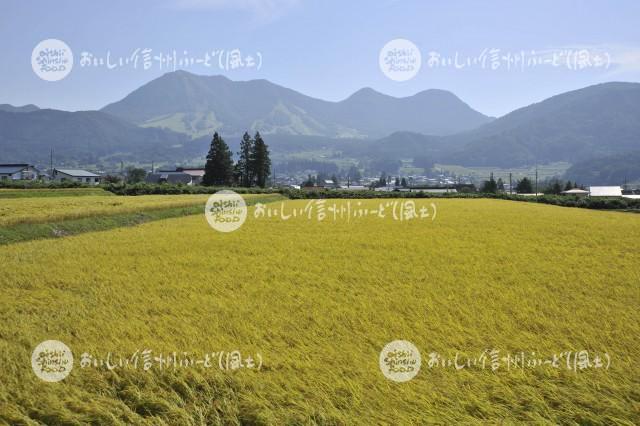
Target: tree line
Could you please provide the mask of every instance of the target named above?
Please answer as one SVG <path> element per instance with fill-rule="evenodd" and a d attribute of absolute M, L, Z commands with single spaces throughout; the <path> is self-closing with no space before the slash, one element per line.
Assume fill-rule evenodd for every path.
<path fill-rule="evenodd" d="M 215 132 L 208 152 L 202 184 L 208 186 L 224 186 L 235 185 L 245 187 L 258 186 L 264 188 L 271 173 L 271 162 L 268 148 L 258 131 L 252 139 L 247 131 L 243 134 L 238 154 L 238 161 L 234 164 L 232 152 L 227 144 L 219 134 Z"/>
<path fill-rule="evenodd" d="M 565 191 L 577 188 L 585 190 L 585 187 L 569 180 L 565 183 L 557 178 L 552 179 L 540 183 L 540 191 L 546 194 L 558 195 Z M 501 178 L 496 181 L 494 178 L 493 173 L 491 173 L 489 180 L 484 181 L 479 192 L 486 193 L 496 193 L 504 191 L 504 184 Z M 534 182 L 526 176 L 520 180 L 517 180 L 514 188 L 516 193 L 534 193 L 535 191 Z"/>

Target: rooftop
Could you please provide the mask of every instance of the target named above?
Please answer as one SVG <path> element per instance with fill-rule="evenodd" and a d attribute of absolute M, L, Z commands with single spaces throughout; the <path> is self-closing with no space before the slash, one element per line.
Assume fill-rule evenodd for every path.
<path fill-rule="evenodd" d="M 53 170 L 70 176 L 77 177 L 100 177 L 100 175 L 85 170 L 79 169 L 55 169 Z"/>
<path fill-rule="evenodd" d="M 589 189 L 590 196 L 622 196 L 622 188 L 619 186 L 590 186 Z"/>

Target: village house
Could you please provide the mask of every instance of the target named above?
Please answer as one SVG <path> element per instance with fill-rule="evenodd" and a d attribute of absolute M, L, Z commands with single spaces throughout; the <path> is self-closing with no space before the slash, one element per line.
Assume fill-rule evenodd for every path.
<path fill-rule="evenodd" d="M 194 185 L 194 177 L 190 174 L 184 172 L 178 171 L 158 171 L 160 172 L 148 174 L 145 179 L 145 183 L 160 184 L 164 183 L 171 184 L 175 184 Z"/>
<path fill-rule="evenodd" d="M 205 173 L 205 169 L 203 168 L 184 168 L 180 167 L 176 169 L 176 172 L 181 172 L 190 175 L 192 178 L 192 183 L 193 185 L 197 185 L 201 184 L 203 178 Z"/>
<path fill-rule="evenodd" d="M 577 196 L 581 197 L 589 195 L 589 191 L 584 190 L 577 188 L 572 188 L 574 189 L 566 190 L 561 192 L 562 195 L 570 195 Z"/>
<path fill-rule="evenodd" d="M 96 185 L 100 184 L 101 180 L 101 176 L 97 174 L 85 170 L 77 169 L 53 169 L 52 180 L 57 181 L 72 181 L 86 184 L 91 185 Z"/>
<path fill-rule="evenodd" d="M 43 175 L 34 165 L 26 164 L 0 164 L 0 180 L 34 180 L 39 178 Z"/>

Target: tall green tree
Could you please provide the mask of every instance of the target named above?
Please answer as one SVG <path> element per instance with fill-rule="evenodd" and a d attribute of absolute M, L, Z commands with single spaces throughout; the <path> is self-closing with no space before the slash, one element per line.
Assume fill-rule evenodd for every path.
<path fill-rule="evenodd" d="M 270 160 L 268 147 L 265 143 L 260 134 L 256 132 L 250 156 L 250 166 L 252 179 L 259 187 L 263 188 L 266 186 L 267 180 L 271 173 L 271 160 Z"/>
<path fill-rule="evenodd" d="M 144 181 L 145 178 L 147 174 L 145 170 L 141 168 L 137 168 L 132 166 L 128 166 L 126 170 L 126 179 L 127 183 L 138 183 Z"/>
<path fill-rule="evenodd" d="M 484 181 L 484 182 L 481 188 L 481 192 L 486 193 L 496 193 L 498 188 L 497 183 L 494 178 L 493 173 L 490 174 L 490 178 L 488 181 Z"/>
<path fill-rule="evenodd" d="M 516 189 L 517 193 L 533 193 L 533 186 L 531 180 L 526 177 L 525 177 L 517 183 Z"/>
<path fill-rule="evenodd" d="M 215 131 L 207 157 L 207 161 L 205 167 L 205 173 L 202 181 L 203 185 L 211 186 L 212 185 L 231 185 L 233 178 L 233 172 L 234 168 L 233 163 L 232 154 L 226 142 Z"/>
<path fill-rule="evenodd" d="M 351 183 L 359 183 L 362 178 L 360 171 L 355 165 L 352 165 L 347 173 L 347 180 Z"/>
<path fill-rule="evenodd" d="M 251 157 L 254 150 L 254 139 L 253 141 L 247 131 L 245 132 L 240 144 L 240 151 L 238 152 L 237 173 L 239 177 L 239 184 L 244 187 L 250 187 L 253 182 L 253 170 L 251 162 Z"/>
<path fill-rule="evenodd" d="M 563 189 L 561 182 L 557 179 L 553 178 L 555 179 L 550 180 L 547 185 L 543 192 L 546 194 L 552 194 L 557 195 L 561 193 Z"/>

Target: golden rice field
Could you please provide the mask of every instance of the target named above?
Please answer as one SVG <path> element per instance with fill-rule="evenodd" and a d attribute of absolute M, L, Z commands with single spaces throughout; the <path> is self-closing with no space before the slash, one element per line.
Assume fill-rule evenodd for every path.
<path fill-rule="evenodd" d="M 0 419 L 11 424 L 271 424 L 421 424 L 430 423 L 635 424 L 640 422 L 640 216 L 497 200 L 467 199 L 415 200 L 418 206 L 436 203 L 437 217 L 403 222 L 371 215 L 347 221 L 273 215 L 255 218 L 251 206 L 248 220 L 238 231 L 224 234 L 211 229 L 202 215 L 163 220 L 128 228 L 1 246 L 0 351 Z M 608 354 L 610 365 L 576 370 L 548 365 L 508 369 L 503 362 L 498 369 L 431 365 L 431 353 L 447 358 L 471 359 L 487 349 L 497 349 L 501 355 L 536 352 L 540 357 L 584 350 L 591 356 Z M 186 367 L 171 369 L 79 365 L 82 352 L 113 362 L 150 349 L 154 356 L 176 352 L 194 360 L 205 353 L 238 351 L 263 358 L 261 368 Z M 73 371 L 63 381 L 48 384 L 35 376 L 30 361 L 34 347 L 47 339 L 61 340 L 72 349 L 75 359 Z M 387 343 L 400 339 L 411 341 L 420 351 L 423 366 L 413 379 L 402 384 L 385 378 L 379 367 L 379 353 Z M 285 202 L 285 212 L 308 206 L 305 200 Z M 367 200 L 360 207 L 376 209 L 382 200 Z M 155 202 L 135 198 L 140 206 Z M 29 214 L 25 205 L 18 215 Z M 280 210 L 280 202 L 268 205 Z"/>
<path fill-rule="evenodd" d="M 0 226 L 5 226 L 23 223 L 39 223 L 60 221 L 95 216 L 105 216 L 151 210 L 193 206 L 205 203 L 209 196 L 208 194 L 187 194 L 185 195 L 157 195 L 135 196 L 105 196 L 101 195 L 21 198 L 0 199 Z M 246 200 L 264 196 L 260 194 L 246 194 Z"/>

